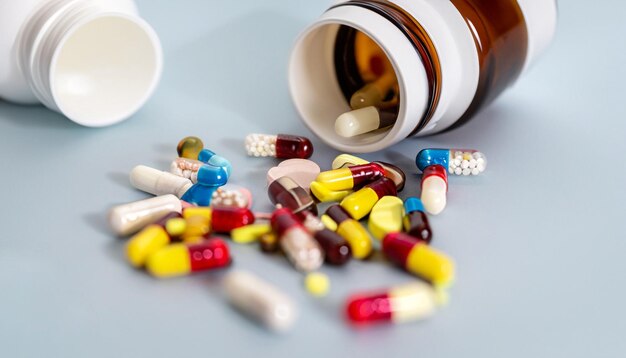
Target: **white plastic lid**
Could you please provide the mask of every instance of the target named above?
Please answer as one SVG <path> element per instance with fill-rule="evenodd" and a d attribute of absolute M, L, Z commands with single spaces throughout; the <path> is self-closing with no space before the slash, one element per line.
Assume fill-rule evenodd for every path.
<path fill-rule="evenodd" d="M 64 34 L 51 59 L 49 71 L 49 89 L 53 104 L 46 103 L 72 120 L 86 126 L 97 127 L 110 125 L 128 118 L 141 108 L 154 92 L 161 76 L 163 56 L 159 39 L 151 26 L 139 17 L 120 13 L 100 13 L 77 23 Z"/>

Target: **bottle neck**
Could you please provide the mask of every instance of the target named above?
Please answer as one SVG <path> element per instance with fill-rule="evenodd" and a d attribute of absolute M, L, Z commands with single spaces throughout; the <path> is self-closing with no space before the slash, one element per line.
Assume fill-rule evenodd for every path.
<path fill-rule="evenodd" d="M 53 0 L 45 3 L 39 8 L 34 13 L 27 21 L 18 40 L 18 63 L 34 94 L 48 108 L 59 111 L 58 107 L 54 100 L 51 89 L 50 78 L 51 63 L 57 50 L 72 28 L 83 21 L 99 14 L 103 11 L 93 1 L 67 0 Z"/>
<path fill-rule="evenodd" d="M 26 21 L 17 39 L 17 60 L 19 68 L 34 94 L 46 107 L 62 113 L 74 121 L 87 126 L 104 126 L 123 120 L 136 111 L 151 94 L 160 76 L 162 57 L 160 44 L 156 35 L 149 25 L 136 15 L 134 4 L 131 0 L 52 0 L 44 2 Z M 114 97 L 131 96 L 124 101 Z M 125 60 L 119 60 L 121 50 Z M 117 101 L 119 107 L 109 106 Z"/>
<path fill-rule="evenodd" d="M 439 103 L 441 96 L 441 86 L 442 70 L 438 54 L 434 45 L 430 37 L 421 25 L 414 17 L 402 8 L 392 2 L 384 0 L 352 0 L 336 5 L 333 7 L 348 6 L 355 6 L 370 10 L 378 14 L 386 19 L 399 29 L 411 43 L 420 59 L 426 73 L 428 85 L 428 105 L 422 117 L 408 136 L 413 136 L 426 126 L 433 115 Z"/>

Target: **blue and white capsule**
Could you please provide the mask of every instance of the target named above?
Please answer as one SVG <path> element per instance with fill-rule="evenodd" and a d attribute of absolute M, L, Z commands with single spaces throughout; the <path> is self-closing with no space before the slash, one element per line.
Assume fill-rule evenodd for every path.
<path fill-rule="evenodd" d="M 434 165 L 440 165 L 447 169 L 449 174 L 466 176 L 473 175 L 478 175 L 486 170 L 487 160 L 483 153 L 475 150 L 457 149 L 438 149 L 430 148 L 421 150 L 416 157 L 416 166 L 422 171 L 429 166 Z"/>
<path fill-rule="evenodd" d="M 214 192 L 220 187 L 226 184 L 228 180 L 228 173 L 225 166 L 220 166 L 220 167 L 208 165 L 202 165 L 197 172 L 197 182 L 190 187 L 181 198 L 183 200 L 189 203 L 199 206 L 209 206 Z"/>
<path fill-rule="evenodd" d="M 232 172 L 232 165 L 228 160 L 223 157 L 218 155 L 214 152 L 208 149 L 203 149 L 199 152 L 198 159 L 199 161 L 212 166 L 219 167 L 223 167 L 226 171 L 228 176 L 230 176 Z"/>

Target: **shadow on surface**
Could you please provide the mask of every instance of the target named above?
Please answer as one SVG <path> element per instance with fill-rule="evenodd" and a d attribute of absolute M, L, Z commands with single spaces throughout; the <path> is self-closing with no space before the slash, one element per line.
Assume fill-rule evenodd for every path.
<path fill-rule="evenodd" d="M 17 126 L 24 127 L 58 128 L 62 129 L 73 128 L 82 128 L 81 126 L 64 117 L 64 116 L 41 105 L 23 105 L 11 103 L 0 99 L 0 121 L 11 122 Z"/>

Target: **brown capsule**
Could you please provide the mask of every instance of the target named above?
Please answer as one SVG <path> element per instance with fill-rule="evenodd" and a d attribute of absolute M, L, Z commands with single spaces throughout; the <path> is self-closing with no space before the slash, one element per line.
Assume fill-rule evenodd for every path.
<path fill-rule="evenodd" d="M 275 205 L 280 205 L 285 208 L 290 209 L 294 214 L 298 214 L 307 210 L 317 216 L 317 208 L 315 202 L 307 191 L 301 187 L 292 179 L 286 176 L 284 176 L 273 181 L 268 188 L 268 195 L 271 202 Z"/>

